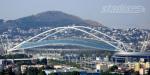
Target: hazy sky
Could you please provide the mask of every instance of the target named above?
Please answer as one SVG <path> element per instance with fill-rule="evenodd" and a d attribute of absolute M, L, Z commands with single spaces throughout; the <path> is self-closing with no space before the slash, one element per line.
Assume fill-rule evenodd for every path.
<path fill-rule="evenodd" d="M 109 27 L 118 28 L 126 28 L 133 27 L 150 29 L 150 0 L 0 0 L 0 18 L 3 19 L 7 20 L 11 19 L 11 20 L 30 15 L 35 14 L 46 11 L 51 11 L 56 10 L 61 11 L 78 16 L 84 19 L 89 19 L 97 21 Z"/>

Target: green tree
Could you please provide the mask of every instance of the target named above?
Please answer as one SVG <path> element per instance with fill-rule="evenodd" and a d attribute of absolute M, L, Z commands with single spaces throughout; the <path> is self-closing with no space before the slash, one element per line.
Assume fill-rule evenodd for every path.
<path fill-rule="evenodd" d="M 114 66 L 110 67 L 109 71 L 113 72 L 114 71 L 118 69 L 118 66 L 116 65 L 112 65 Z"/>
<path fill-rule="evenodd" d="M 45 75 L 47 74 L 43 71 L 41 71 L 37 74 L 40 75 Z"/>
<path fill-rule="evenodd" d="M 55 73 L 51 73 L 48 75 L 57 75 Z"/>
<path fill-rule="evenodd" d="M 0 75 L 4 75 L 5 71 L 3 69 L 0 73 Z"/>
<path fill-rule="evenodd" d="M 37 75 L 38 73 L 38 69 L 36 68 L 30 67 L 32 68 L 28 68 L 26 74 L 24 75 Z"/>

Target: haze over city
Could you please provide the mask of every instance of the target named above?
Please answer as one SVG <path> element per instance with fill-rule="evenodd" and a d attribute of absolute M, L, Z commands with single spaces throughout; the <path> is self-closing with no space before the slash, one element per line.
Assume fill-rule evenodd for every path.
<path fill-rule="evenodd" d="M 150 75 L 150 7 L 150 0 L 0 0 L 0 75 Z"/>
<path fill-rule="evenodd" d="M 37 0 L 10 0 L 1 0 L 0 3 L 0 7 L 1 11 L 0 14 L 0 18 L 6 20 L 12 20 L 27 16 L 36 14 L 42 12 L 47 11 L 51 11 L 56 10 L 64 12 L 70 14 L 80 17 L 84 19 L 88 19 L 96 21 L 103 24 L 104 25 L 111 28 L 121 28 L 125 29 L 130 28 L 135 28 L 150 29 L 150 10 L 149 5 L 150 1 L 148 0 L 60 0 Z M 109 8 L 110 13 L 109 11 L 102 13 L 104 7 L 106 7 L 107 11 Z M 130 11 L 125 13 L 121 11 L 126 11 L 126 9 L 131 9 Z M 120 6 L 124 6 L 123 10 L 120 9 L 116 9 L 121 7 Z M 140 13 L 131 13 L 134 11 L 138 11 Z M 114 11 L 117 10 L 117 13 L 112 13 L 112 11 Z M 111 6 L 111 8 L 108 7 Z"/>

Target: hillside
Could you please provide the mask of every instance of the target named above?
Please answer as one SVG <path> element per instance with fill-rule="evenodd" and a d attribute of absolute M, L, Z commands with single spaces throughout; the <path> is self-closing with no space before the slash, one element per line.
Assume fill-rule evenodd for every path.
<path fill-rule="evenodd" d="M 100 26 L 99 25 L 103 26 L 100 23 L 98 24 L 98 22 L 88 20 L 84 20 L 76 16 L 64 13 L 65 12 L 57 11 L 46 11 L 48 12 L 44 12 L 29 16 L 20 18 L 15 20 L 9 20 L 5 22 L 1 19 L 0 22 L 0 31 L 2 32 L 6 30 L 8 29 L 6 28 L 18 28 L 25 29 L 32 28 L 45 27 L 43 26 L 50 27 L 54 27 L 70 25 L 74 24 L 79 25 L 91 25 L 96 26 L 96 25 Z"/>

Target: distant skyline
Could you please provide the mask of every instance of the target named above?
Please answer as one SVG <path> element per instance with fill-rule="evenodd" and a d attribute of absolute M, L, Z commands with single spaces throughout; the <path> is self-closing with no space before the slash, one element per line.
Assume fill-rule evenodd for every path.
<path fill-rule="evenodd" d="M 96 21 L 103 24 L 104 25 L 111 28 L 121 28 L 125 29 L 130 28 L 139 28 L 150 29 L 150 0 L 0 0 L 0 19 L 9 20 L 14 20 L 18 18 L 24 17 L 47 11 L 60 11 L 77 16 L 82 18 L 83 19 L 88 19 Z"/>

